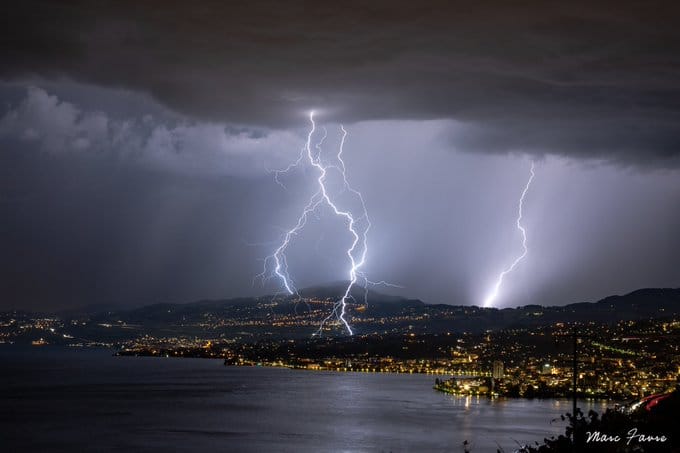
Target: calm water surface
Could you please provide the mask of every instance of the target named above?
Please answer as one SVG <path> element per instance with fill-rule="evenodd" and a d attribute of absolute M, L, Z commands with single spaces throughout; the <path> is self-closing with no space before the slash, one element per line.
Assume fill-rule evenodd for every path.
<path fill-rule="evenodd" d="M 0 442 L 3 451 L 187 451 L 280 452 L 391 452 L 412 451 L 461 452 L 464 439 L 472 442 L 472 452 L 495 452 L 499 445 L 509 453 L 520 443 L 538 441 L 564 432 L 564 422 L 550 422 L 571 408 L 569 401 L 513 400 L 493 400 L 449 396 L 432 390 L 434 377 L 425 375 L 313 372 L 254 367 L 224 367 L 219 360 L 158 358 L 113 357 L 111 351 L 0 346 L 1 375 L 0 380 Z M 603 404 L 585 404 L 581 407 L 603 410 Z"/>

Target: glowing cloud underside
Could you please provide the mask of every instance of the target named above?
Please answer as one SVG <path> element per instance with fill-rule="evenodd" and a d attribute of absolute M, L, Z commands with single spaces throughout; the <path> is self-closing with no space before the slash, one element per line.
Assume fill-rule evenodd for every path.
<path fill-rule="evenodd" d="M 348 275 L 349 281 L 342 296 L 334 305 L 330 314 L 323 319 L 316 334 L 321 334 L 325 324 L 333 319 L 337 319 L 347 331 L 349 335 L 353 335 L 353 331 L 347 319 L 347 302 L 352 299 L 351 290 L 360 278 L 365 286 L 375 283 L 368 280 L 361 270 L 365 262 L 368 249 L 367 234 L 371 226 L 362 194 L 351 187 L 346 176 L 346 168 L 342 156 L 347 132 L 341 124 L 342 135 L 338 151 L 333 163 L 324 163 L 321 158 L 322 151 L 321 147 L 327 135 L 325 130 L 322 138 L 312 147 L 312 139 L 316 131 L 316 124 L 314 120 L 314 112 L 311 112 L 309 118 L 311 125 L 306 142 L 297 160 L 285 169 L 275 172 L 275 181 L 282 185 L 278 177 L 305 161 L 318 171 L 317 188 L 302 211 L 295 225 L 284 234 L 280 244 L 271 255 L 265 258 L 263 271 L 260 275 L 263 279 L 267 276 L 278 278 L 288 294 L 300 296 L 288 272 L 288 265 L 285 253 L 293 238 L 302 232 L 310 215 L 323 205 L 329 207 L 337 217 L 341 218 L 346 224 L 352 240 L 346 252 L 349 263 Z M 348 192 L 358 199 L 357 213 L 339 208 L 327 185 L 327 179 L 330 172 L 336 172 L 342 178 L 343 192 Z"/>
<path fill-rule="evenodd" d="M 517 265 L 524 259 L 528 252 L 527 243 L 527 236 L 525 228 L 522 226 L 521 222 L 523 214 L 523 205 L 525 197 L 530 187 L 532 181 L 535 175 L 534 168 L 534 162 L 531 162 L 530 176 L 524 188 L 519 201 L 518 212 L 518 216 L 516 220 L 516 226 L 522 236 L 522 244 L 523 250 L 522 254 L 517 257 L 508 268 L 504 270 L 500 273 L 493 290 L 489 296 L 484 300 L 483 307 L 490 307 L 498 296 L 500 288 L 506 275 L 514 270 Z"/>

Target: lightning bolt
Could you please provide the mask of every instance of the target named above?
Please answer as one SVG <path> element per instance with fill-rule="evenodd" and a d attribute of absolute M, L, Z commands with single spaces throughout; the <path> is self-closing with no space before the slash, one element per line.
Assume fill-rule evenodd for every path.
<path fill-rule="evenodd" d="M 519 201 L 518 210 L 518 216 L 516 220 L 516 227 L 521 232 L 523 252 L 512 263 L 509 267 L 501 272 L 490 295 L 484 300 L 483 306 L 487 307 L 491 306 L 497 297 L 505 276 L 514 270 L 517 265 L 524 259 L 528 252 L 527 244 L 527 236 L 525 228 L 522 226 L 521 222 L 523 214 L 523 207 L 524 199 L 530 187 L 532 181 L 535 175 L 534 168 L 535 166 L 533 160 L 531 163 L 530 176 L 523 190 Z"/>
<path fill-rule="evenodd" d="M 346 251 L 350 266 L 348 273 L 349 281 L 341 298 L 336 301 L 330 314 L 322 320 L 320 326 L 315 335 L 320 335 L 326 323 L 335 318 L 342 324 L 349 335 L 353 335 L 353 331 L 346 317 L 348 302 L 352 299 L 351 290 L 360 278 L 363 282 L 366 290 L 368 284 L 373 284 L 361 270 L 365 263 L 368 250 L 367 234 L 371 227 L 364 199 L 361 193 L 351 187 L 346 176 L 346 167 L 342 156 L 347 133 L 344 127 L 340 125 L 342 134 L 335 164 L 323 164 L 321 157 L 321 146 L 328 135 L 324 127 L 324 136 L 312 147 L 312 139 L 317 129 L 313 110 L 308 117 L 311 124 L 305 145 L 301 150 L 299 157 L 286 168 L 275 172 L 275 181 L 285 188 L 278 177 L 296 167 L 305 160 L 318 171 L 317 189 L 303 209 L 295 225 L 284 233 L 280 243 L 273 253 L 265 258 L 263 272 L 258 276 L 265 279 L 271 267 L 271 272 L 269 276 L 278 278 L 287 294 L 300 296 L 288 272 L 288 265 L 285 253 L 293 238 L 302 232 L 311 214 L 316 212 L 322 206 L 328 206 L 335 215 L 343 219 L 353 239 L 350 246 Z M 342 179 L 343 191 L 351 193 L 359 202 L 359 212 L 356 216 L 349 210 L 341 210 L 329 192 L 327 185 L 327 178 L 330 171 L 336 171 Z"/>

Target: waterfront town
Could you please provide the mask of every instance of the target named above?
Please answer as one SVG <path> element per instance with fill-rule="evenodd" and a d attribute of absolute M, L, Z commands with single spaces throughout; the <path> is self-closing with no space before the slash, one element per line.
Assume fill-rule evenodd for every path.
<path fill-rule="evenodd" d="M 323 338 L 300 340 L 277 340 L 248 343 L 219 339 L 159 338 L 147 336 L 122 344 L 118 354 L 167 357 L 202 357 L 223 359 L 225 365 L 242 366 L 268 366 L 321 371 L 392 373 L 426 373 L 432 375 L 436 389 L 452 394 L 518 397 L 566 397 L 572 394 L 574 332 L 578 332 L 576 338 L 577 395 L 589 398 L 624 399 L 637 398 L 674 389 L 680 374 L 680 346 L 676 340 L 680 331 L 680 320 L 665 321 L 623 322 L 611 326 L 593 324 L 571 325 L 559 323 L 545 328 L 506 330 L 481 334 L 434 334 L 370 335 L 347 338 Z"/>
<path fill-rule="evenodd" d="M 521 397 L 565 397 L 573 394 L 573 376 L 576 368 L 576 394 L 586 398 L 631 399 L 664 392 L 675 387 L 680 373 L 680 317 L 676 308 L 677 290 L 649 290 L 594 303 L 560 307 L 528 306 L 502 310 L 460 306 L 430 305 L 411 300 L 391 300 L 352 307 L 356 335 L 344 335 L 341 326 L 328 323 L 323 331 L 316 332 L 318 317 L 327 311 L 334 298 L 309 298 L 301 304 L 267 298 L 187 304 L 158 304 L 126 312 L 88 313 L 79 312 L 68 315 L 41 315 L 15 311 L 0 313 L 0 346 L 14 344 L 36 347 L 104 347 L 124 356 L 197 357 L 219 359 L 228 366 L 265 366 L 318 371 L 388 373 L 426 373 L 432 375 L 433 388 L 446 393 L 462 395 Z"/>

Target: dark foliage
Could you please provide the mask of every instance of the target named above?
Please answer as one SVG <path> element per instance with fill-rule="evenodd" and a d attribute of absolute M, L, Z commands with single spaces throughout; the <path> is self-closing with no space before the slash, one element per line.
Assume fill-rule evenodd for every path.
<path fill-rule="evenodd" d="M 578 408 L 574 417 L 571 413 L 561 416 L 562 420 L 570 420 L 563 435 L 544 440 L 543 444 L 523 446 L 518 453 L 572 453 L 576 452 L 633 453 L 680 452 L 680 442 L 675 432 L 677 428 L 677 411 L 680 394 L 676 390 L 663 405 L 652 412 L 641 409 L 630 414 L 615 410 L 609 409 L 601 416 L 592 410 L 586 415 Z M 651 440 L 648 436 L 656 438 L 665 437 L 667 441 Z M 638 436 L 643 434 L 645 438 Z"/>

